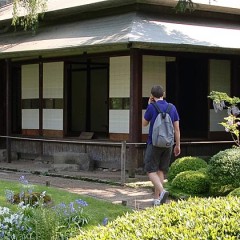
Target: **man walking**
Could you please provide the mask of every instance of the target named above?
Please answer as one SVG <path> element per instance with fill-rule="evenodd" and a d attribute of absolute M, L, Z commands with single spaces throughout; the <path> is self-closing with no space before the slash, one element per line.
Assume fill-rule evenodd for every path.
<path fill-rule="evenodd" d="M 154 187 L 154 200 L 153 204 L 156 206 L 165 203 L 168 197 L 169 193 L 163 188 L 164 176 L 168 171 L 170 163 L 172 152 L 172 150 L 176 158 L 181 152 L 180 147 L 180 139 L 179 116 L 177 110 L 175 106 L 171 104 L 172 106 L 169 112 L 170 117 L 172 121 L 174 129 L 175 142 L 175 146 L 166 148 L 158 147 L 153 146 L 152 141 L 152 135 L 154 122 L 158 114 L 158 112 L 155 107 L 152 103 L 155 102 L 162 112 L 166 112 L 168 107 L 168 103 L 163 99 L 164 93 L 162 86 L 153 86 L 151 90 L 151 95 L 148 102 L 148 106 L 144 115 L 142 123 L 144 127 L 150 123 L 149 129 L 149 133 L 147 142 L 147 146 L 144 159 L 145 169 L 151 182 L 153 183 Z"/>

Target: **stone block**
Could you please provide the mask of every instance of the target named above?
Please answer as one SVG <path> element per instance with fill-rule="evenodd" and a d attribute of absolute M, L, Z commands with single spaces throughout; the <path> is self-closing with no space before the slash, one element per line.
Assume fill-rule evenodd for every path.
<path fill-rule="evenodd" d="M 7 150 L 5 149 L 0 149 L 0 162 L 6 162 L 7 160 Z M 15 152 L 11 152 L 11 160 L 17 160 L 18 158 L 18 154 Z"/>
<path fill-rule="evenodd" d="M 51 167 L 51 171 L 59 172 L 60 171 L 74 171 L 72 172 L 76 171 L 75 172 L 79 171 L 79 165 L 77 164 L 61 164 L 61 163 L 59 164 L 55 163 L 57 164 L 52 164 Z"/>
<path fill-rule="evenodd" d="M 79 165 L 79 169 L 82 170 L 89 171 L 87 170 L 92 170 L 93 166 L 93 162 L 87 153 L 68 152 L 58 152 L 53 154 L 53 160 L 54 164 L 75 164 Z"/>

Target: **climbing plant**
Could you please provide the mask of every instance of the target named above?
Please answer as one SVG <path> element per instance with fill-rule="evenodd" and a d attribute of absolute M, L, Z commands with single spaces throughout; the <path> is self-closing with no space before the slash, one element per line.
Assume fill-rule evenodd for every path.
<path fill-rule="evenodd" d="M 176 12 L 179 13 L 183 13 L 188 12 L 186 11 L 193 12 L 198 6 L 198 4 L 193 0 L 178 0 L 177 5 L 175 7 Z M 210 5 L 212 1 L 217 1 L 215 0 L 209 0 L 209 3 Z"/>
<path fill-rule="evenodd" d="M 240 128 L 239 130 L 240 124 L 240 117 L 237 117 L 240 115 L 240 111 L 237 105 L 238 104 L 240 103 L 240 98 L 236 97 L 229 97 L 226 93 L 222 92 L 212 91 L 208 97 L 209 98 L 213 100 L 213 105 L 215 112 L 222 111 L 223 109 L 227 109 L 227 115 L 229 115 L 225 117 L 223 122 L 219 123 L 220 124 L 225 128 L 225 131 L 230 133 L 232 137 L 232 138 L 237 146 L 240 147 Z"/>
<path fill-rule="evenodd" d="M 39 22 L 39 18 L 43 18 L 45 12 L 47 8 L 47 0 L 13 0 L 13 12 L 12 25 L 16 27 L 20 25 L 25 30 L 30 30 L 34 33 L 35 33 L 38 27 Z"/>
<path fill-rule="evenodd" d="M 185 13 L 188 9 L 190 12 L 194 11 L 194 10 L 196 7 L 198 5 L 191 0 L 179 0 L 177 3 L 177 4 L 175 8 L 177 13 L 179 12 L 180 13 Z"/>

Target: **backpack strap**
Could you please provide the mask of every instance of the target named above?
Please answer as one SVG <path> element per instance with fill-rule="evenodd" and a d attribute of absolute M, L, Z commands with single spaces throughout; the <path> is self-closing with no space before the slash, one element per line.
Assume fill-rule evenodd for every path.
<path fill-rule="evenodd" d="M 156 102 L 155 102 L 150 103 L 154 106 L 158 113 L 158 114 L 161 113 L 162 113 L 163 120 L 166 116 L 166 113 L 169 113 L 172 107 L 172 104 L 170 103 L 169 102 L 167 108 L 165 112 L 163 112 L 157 104 Z"/>

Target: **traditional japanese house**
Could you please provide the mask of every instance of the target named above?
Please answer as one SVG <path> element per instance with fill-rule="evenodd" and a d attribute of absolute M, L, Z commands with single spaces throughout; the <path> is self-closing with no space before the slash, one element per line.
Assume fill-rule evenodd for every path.
<path fill-rule="evenodd" d="M 11 23 L 13 7 L 11 3 L 0 8 L 0 124 L 1 148 L 7 148 L 10 161 L 10 152 L 15 152 L 22 158 L 43 156 L 51 156 L 56 152 L 66 151 L 87 153 L 103 167 L 119 167 L 124 140 L 128 149 L 126 153 L 129 168 L 141 167 L 148 129 L 143 129 L 141 124 L 142 116 L 145 110 L 152 85 L 160 84 L 165 88 L 167 101 L 174 103 L 179 110 L 181 134 L 182 155 L 209 156 L 232 145 L 230 136 L 219 123 L 227 112 L 215 113 L 208 95 L 211 90 L 226 92 L 231 96 L 240 96 L 240 2 L 233 6 L 217 6 L 215 0 L 211 3 L 198 4 L 193 12 L 177 13 L 175 7 L 177 2 L 173 0 L 59 0 L 48 0 L 48 7 L 43 19 L 41 19 L 36 33 L 19 29 L 15 31 Z"/>

